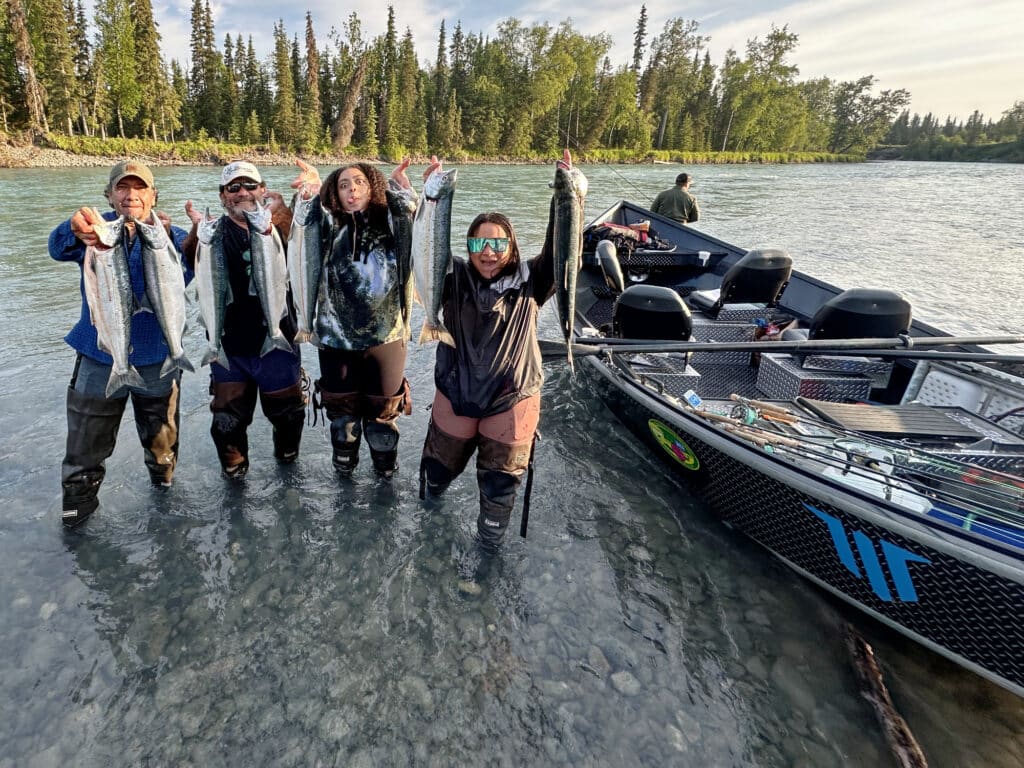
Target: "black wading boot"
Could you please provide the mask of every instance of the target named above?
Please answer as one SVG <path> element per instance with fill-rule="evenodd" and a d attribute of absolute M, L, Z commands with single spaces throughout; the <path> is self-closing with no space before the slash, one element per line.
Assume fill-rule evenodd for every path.
<path fill-rule="evenodd" d="M 272 392 L 261 392 L 262 411 L 273 426 L 274 457 L 281 463 L 290 464 L 298 458 L 302 433 L 306 417 L 306 401 L 301 385 L 297 383 L 290 387 Z"/>
<path fill-rule="evenodd" d="M 403 380 L 402 386 L 397 394 L 392 396 L 364 396 L 363 427 L 369 447 L 374 468 L 381 477 L 389 478 L 398 470 L 397 449 L 399 439 L 398 418 L 401 413 L 411 415 L 411 398 L 407 380 Z"/>
<path fill-rule="evenodd" d="M 333 451 L 333 464 L 338 473 L 345 477 L 351 476 L 359 461 L 359 451 L 362 435 L 362 418 L 360 411 L 362 396 L 358 393 L 334 393 L 321 390 L 320 397 L 330 423 L 331 440 Z"/>
<path fill-rule="evenodd" d="M 149 472 L 152 485 L 160 487 L 167 487 L 171 485 L 178 455 L 180 416 L 180 389 L 176 380 L 168 394 L 159 396 L 145 396 L 132 392 L 131 395 L 137 431 L 144 451 L 144 460 Z"/>
<path fill-rule="evenodd" d="M 62 492 L 62 524 L 73 527 L 85 521 L 98 508 L 98 492 L 105 475 L 104 462 L 114 451 L 118 431 L 127 400 L 127 396 L 116 399 L 86 396 L 69 387 L 67 391 L 67 415 L 68 429 L 65 454 L 61 470 Z"/>
<path fill-rule="evenodd" d="M 501 443 L 481 436 L 477 462 L 477 472 L 479 488 L 480 508 L 477 524 L 479 538 L 482 549 L 493 552 L 499 547 L 509 523 L 519 484 L 528 467 L 532 441 L 513 445 Z"/>
<path fill-rule="evenodd" d="M 245 476 L 249 467 L 247 431 L 255 409 L 257 392 L 255 384 L 243 382 L 225 382 L 211 384 L 212 401 L 210 406 L 213 416 L 210 432 L 217 451 L 223 474 L 230 479 L 240 479 Z"/>

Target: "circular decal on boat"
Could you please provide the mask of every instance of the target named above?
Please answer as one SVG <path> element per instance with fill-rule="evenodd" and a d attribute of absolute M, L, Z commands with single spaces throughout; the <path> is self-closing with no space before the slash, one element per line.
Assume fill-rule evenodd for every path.
<path fill-rule="evenodd" d="M 653 419 L 648 421 L 648 426 L 652 434 L 665 451 L 684 467 L 690 470 L 697 470 L 700 466 L 698 458 L 691 448 L 668 426 L 657 420 Z"/>

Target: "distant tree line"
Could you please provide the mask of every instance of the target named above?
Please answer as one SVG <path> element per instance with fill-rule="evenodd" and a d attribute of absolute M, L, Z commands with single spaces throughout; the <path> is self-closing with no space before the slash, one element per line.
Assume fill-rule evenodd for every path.
<path fill-rule="evenodd" d="M 435 151 L 446 156 L 512 157 L 549 156 L 563 146 L 582 151 L 791 152 L 863 153 L 878 143 L 910 100 L 907 90 L 875 91 L 871 74 L 852 81 L 801 80 L 791 58 L 799 38 L 783 26 L 748 42 L 744 55 L 730 49 L 720 64 L 713 64 L 697 22 L 671 18 L 659 34 L 649 35 L 646 7 L 642 6 L 635 26 L 632 61 L 616 68 L 610 62 L 611 35 L 580 35 L 570 23 L 526 25 L 512 17 L 501 21 L 493 38 L 440 23 L 431 66 L 422 69 L 410 30 L 400 33 L 393 7 L 388 7 L 386 32 L 370 39 L 355 12 L 328 33 L 326 46 L 320 45 L 308 12 L 303 36 L 289 34 L 281 20 L 273 25 L 273 51 L 262 59 L 255 54 L 252 37 L 226 35 L 218 44 L 209 0 L 192 0 L 189 50 L 166 57 L 150 0 L 97 0 L 89 21 L 83 0 L 4 0 L 0 29 L 0 129 L 83 137 L 140 137 L 169 142 L 206 138 L 291 151 L 349 153 L 391 157 Z"/>
<path fill-rule="evenodd" d="M 1024 162 L 1024 99 L 1004 112 L 999 120 L 987 119 L 977 110 L 964 122 L 958 122 L 949 116 L 942 124 L 930 113 L 922 117 L 915 113 L 912 118 L 906 110 L 899 115 L 884 138 L 885 144 L 905 147 L 901 155 L 907 159 L 928 160 L 1000 160 Z"/>

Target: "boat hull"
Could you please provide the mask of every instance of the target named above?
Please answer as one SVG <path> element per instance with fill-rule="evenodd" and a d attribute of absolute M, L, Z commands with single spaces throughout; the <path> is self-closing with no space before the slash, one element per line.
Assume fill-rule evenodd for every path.
<path fill-rule="evenodd" d="M 911 638 L 1020 696 L 1024 696 L 1024 573 L 1018 552 L 997 542 L 979 544 L 974 537 L 952 526 L 945 530 L 891 504 L 775 461 L 751 443 L 720 432 L 619 370 L 607 358 L 586 358 L 583 374 L 612 412 L 655 454 L 688 489 L 705 502 L 721 520 L 770 551 L 784 563 L 838 597 Z"/>

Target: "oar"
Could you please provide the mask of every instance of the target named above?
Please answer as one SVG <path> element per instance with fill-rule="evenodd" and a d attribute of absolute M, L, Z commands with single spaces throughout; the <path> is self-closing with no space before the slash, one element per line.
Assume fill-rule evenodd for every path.
<path fill-rule="evenodd" d="M 765 346 L 758 342 L 748 342 L 746 347 L 739 343 L 712 343 L 669 342 L 650 344 L 610 345 L 572 344 L 573 357 L 602 355 L 606 353 L 629 354 L 656 354 L 663 353 L 772 351 L 778 352 L 811 351 L 803 349 L 797 350 Z M 1007 355 L 996 353 L 981 353 L 908 349 L 839 348 L 814 347 L 813 351 L 822 355 L 841 357 L 869 357 L 889 359 L 929 359 L 959 362 L 1024 363 L 1024 355 Z M 542 358 L 555 359 L 567 357 L 567 345 L 563 342 L 540 340 Z"/>

